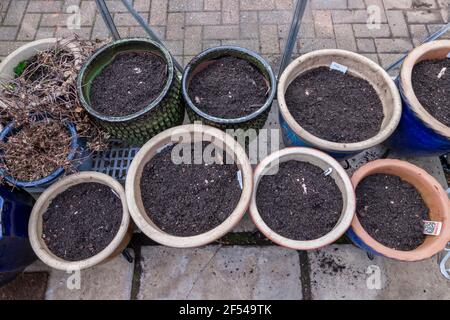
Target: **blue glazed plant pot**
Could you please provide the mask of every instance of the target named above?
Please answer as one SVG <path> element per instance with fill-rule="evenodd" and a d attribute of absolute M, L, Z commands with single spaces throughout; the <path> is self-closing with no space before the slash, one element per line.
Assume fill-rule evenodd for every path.
<path fill-rule="evenodd" d="M 330 155 L 338 160 L 344 160 L 382 143 L 388 139 L 396 129 L 401 117 L 402 107 L 400 96 L 394 82 L 386 72 L 377 64 L 364 56 L 348 51 L 334 50 L 322 50 L 311 52 L 300 57 L 291 63 L 283 73 L 279 81 L 277 95 L 280 112 L 280 123 L 284 142 L 286 146 L 292 146 L 309 147 L 318 149 Z M 302 74 L 318 67 L 329 67 L 333 61 L 348 67 L 348 73 L 367 80 L 374 88 L 378 94 L 383 106 L 384 119 L 378 134 L 367 140 L 354 143 L 339 143 L 325 140 L 315 136 L 303 128 L 301 123 L 297 123 L 291 114 L 285 100 L 285 94 L 290 84 L 298 77 Z"/>
<path fill-rule="evenodd" d="M 30 195 L 19 189 L 11 189 L 4 186 L 0 186 L 0 286 L 14 279 L 20 272 L 37 259 L 31 247 L 28 236 L 28 224 L 30 215 L 34 201 Z"/>
<path fill-rule="evenodd" d="M 37 180 L 31 181 L 21 181 L 16 179 L 8 174 L 5 169 L 0 168 L 0 175 L 2 175 L 7 182 L 14 186 L 22 188 L 31 192 L 34 191 L 41 191 L 56 181 L 65 171 L 63 167 L 59 167 L 54 172 L 47 176 Z M 80 163 L 80 161 L 76 158 L 83 158 L 85 151 L 82 141 L 79 138 L 76 131 L 75 125 L 71 123 L 65 123 L 66 126 L 71 136 L 71 149 L 67 160 L 73 161 L 76 168 L 86 163 Z M 4 128 L 0 134 L 0 140 L 6 143 L 8 142 L 8 137 L 18 132 L 22 128 L 15 128 L 14 122 Z"/>
<path fill-rule="evenodd" d="M 402 66 L 398 83 L 399 88 L 403 104 L 403 111 L 400 123 L 396 131 L 386 143 L 386 145 L 400 155 L 407 156 L 438 156 L 450 152 L 450 128 L 439 121 L 426 111 L 415 95 L 413 88 L 411 79 L 414 66 L 418 63 L 424 60 L 446 59 L 450 51 L 450 40 L 444 40 L 440 41 L 436 41 L 425 44 L 413 50 L 407 57 Z"/>

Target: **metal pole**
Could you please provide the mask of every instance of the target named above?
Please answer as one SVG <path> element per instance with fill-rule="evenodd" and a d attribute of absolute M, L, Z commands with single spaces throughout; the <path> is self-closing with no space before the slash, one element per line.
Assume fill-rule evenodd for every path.
<path fill-rule="evenodd" d="M 427 38 L 422 42 L 422 44 L 433 41 L 438 39 L 444 34 L 448 31 L 450 30 L 450 23 L 448 23 Z M 390 65 L 385 71 L 389 71 L 396 68 L 400 65 L 401 65 L 408 55 L 409 52 L 408 52 L 398 60 Z"/>
<path fill-rule="evenodd" d="M 307 4 L 307 0 L 297 0 L 296 5 L 291 23 L 288 37 L 282 59 L 280 65 L 279 73 L 278 75 L 278 79 L 280 78 L 283 72 L 289 63 L 291 59 L 293 49 L 297 39 L 297 37 L 301 23 Z"/>
<path fill-rule="evenodd" d="M 127 0 L 122 0 L 122 1 L 124 5 L 130 13 L 147 33 L 150 37 L 153 40 L 165 47 L 165 46 L 155 33 L 150 28 L 147 23 L 142 17 L 134 8 L 131 3 Z M 175 67 L 178 71 L 182 73 L 183 72 L 183 68 L 168 50 L 172 57 L 173 62 Z"/>
<path fill-rule="evenodd" d="M 108 29 L 114 40 L 118 40 L 120 39 L 120 35 L 115 25 L 112 17 L 110 13 L 104 0 L 96 0 L 97 8 L 98 6 L 101 15 Z"/>

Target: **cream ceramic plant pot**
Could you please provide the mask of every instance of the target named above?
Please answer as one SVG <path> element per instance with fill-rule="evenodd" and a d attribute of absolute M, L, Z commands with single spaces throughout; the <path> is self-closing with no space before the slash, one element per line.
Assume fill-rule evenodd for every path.
<path fill-rule="evenodd" d="M 355 189 L 362 180 L 367 177 L 374 174 L 387 174 L 397 176 L 414 186 L 418 190 L 429 210 L 430 220 L 435 221 L 442 222 L 443 224 L 440 236 L 427 236 L 425 242 L 416 249 L 409 251 L 402 251 L 393 249 L 383 245 L 370 236 L 361 224 L 356 214 L 353 219 L 351 228 L 348 231 L 347 235 L 357 246 L 371 253 L 402 261 L 419 261 L 429 258 L 443 250 L 450 240 L 450 213 L 449 200 L 447 195 L 441 186 L 436 180 L 424 170 L 416 166 L 405 161 L 391 159 L 375 160 L 367 164 L 362 167 L 355 172 L 352 178 L 352 182 Z"/>
<path fill-rule="evenodd" d="M 159 243 L 170 247 L 185 248 L 197 247 L 206 245 L 222 237 L 234 228 L 240 221 L 244 215 L 250 202 L 252 191 L 253 182 L 252 177 L 252 168 L 245 151 L 239 143 L 235 141 L 233 137 L 218 129 L 209 126 L 199 125 L 184 125 L 169 129 L 157 135 L 141 148 L 135 157 L 129 169 L 126 181 L 126 192 L 130 213 L 134 221 L 146 236 Z M 179 141 L 179 137 L 183 137 L 183 143 L 206 141 L 213 141 L 214 145 L 222 150 L 235 159 L 235 162 L 242 175 L 242 191 L 240 199 L 234 210 L 231 214 L 225 221 L 215 228 L 205 233 L 194 236 L 186 237 L 181 237 L 172 235 L 161 230 L 150 218 L 147 214 L 143 204 L 140 185 L 143 170 L 145 166 L 161 149 L 170 144 Z M 170 199 L 167 199 L 167 205 L 170 205 Z"/>
<path fill-rule="evenodd" d="M 28 230 L 29 234 L 29 238 L 33 249 L 39 259 L 49 266 L 53 268 L 66 271 L 69 270 L 83 270 L 108 261 L 122 252 L 126 247 L 131 239 L 132 233 L 132 223 L 131 225 L 124 189 L 121 184 L 111 177 L 102 173 L 92 172 L 84 172 L 68 176 L 60 180 L 47 189 L 38 199 L 34 206 L 30 217 Z M 42 238 L 42 217 L 52 200 L 59 194 L 71 187 L 83 183 L 98 183 L 103 184 L 109 187 L 117 193 L 121 199 L 123 210 L 122 222 L 115 236 L 109 245 L 99 253 L 87 259 L 79 261 L 67 261 L 53 254 L 48 248 Z"/>
<path fill-rule="evenodd" d="M 328 155 L 320 151 L 308 148 L 290 147 L 273 153 L 264 159 L 257 167 L 254 174 L 254 190 L 252 197 L 250 208 L 251 218 L 257 227 L 268 239 L 281 246 L 296 250 L 312 250 L 320 248 L 333 243 L 341 237 L 349 228 L 355 212 L 355 196 L 351 181 L 346 172 L 338 162 Z M 328 233 L 320 238 L 306 241 L 293 240 L 280 235 L 274 231 L 265 223 L 260 214 L 257 206 L 256 197 L 258 186 L 263 176 L 274 172 L 277 168 L 279 163 L 287 162 L 292 160 L 309 163 L 320 168 L 325 171 L 331 168 L 333 169 L 330 175 L 335 182 L 341 192 L 343 201 L 343 207 L 340 218 L 334 228 Z"/>
<path fill-rule="evenodd" d="M 292 62 L 283 73 L 279 81 L 277 95 L 280 111 L 280 123 L 284 141 L 287 146 L 303 146 L 315 148 L 325 152 L 340 160 L 343 160 L 384 142 L 396 129 L 401 117 L 402 107 L 400 96 L 394 82 L 387 73 L 377 64 L 371 60 L 361 55 L 349 51 L 333 49 L 315 51 L 303 55 Z M 297 123 L 291 114 L 285 100 L 285 94 L 289 86 L 296 78 L 310 70 L 320 67 L 329 67 L 333 61 L 349 68 L 348 73 L 354 76 L 367 80 L 374 88 L 382 102 L 384 117 L 379 133 L 373 137 L 367 140 L 355 143 L 338 143 L 325 140 L 315 136 L 303 128 L 301 123 Z"/>
<path fill-rule="evenodd" d="M 7 81 L 13 79 L 15 75 L 14 68 L 21 62 L 29 59 L 39 52 L 51 49 L 51 48 L 55 47 L 58 41 L 62 41 L 63 46 L 65 40 L 54 38 L 46 38 L 30 42 L 20 47 L 7 56 L 0 64 L 0 81 Z M 65 47 L 74 54 L 74 57 L 79 59 L 80 66 L 82 62 L 79 53 L 79 47 L 72 42 L 66 41 Z"/>

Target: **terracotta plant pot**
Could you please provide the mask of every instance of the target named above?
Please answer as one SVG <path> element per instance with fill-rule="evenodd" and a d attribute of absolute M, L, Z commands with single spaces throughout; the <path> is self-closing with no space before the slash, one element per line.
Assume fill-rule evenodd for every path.
<path fill-rule="evenodd" d="M 444 249 L 446 245 L 450 240 L 450 213 L 449 200 L 447 195 L 441 186 L 436 180 L 424 170 L 407 162 L 393 159 L 383 159 L 374 161 L 367 164 L 356 171 L 352 178 L 352 182 L 355 189 L 362 180 L 368 176 L 380 173 L 394 175 L 399 177 L 414 186 L 419 192 L 430 211 L 429 213 L 431 221 L 439 221 L 443 223 L 441 234 L 438 236 L 427 236 L 424 243 L 414 250 L 410 251 L 402 251 L 392 249 L 383 245 L 370 236 L 364 229 L 358 219 L 356 213 L 353 219 L 351 228 L 348 232 L 348 235 L 355 244 L 364 249 L 375 254 L 382 255 L 393 259 L 405 261 L 417 261 L 426 259 L 431 257 Z"/>
<path fill-rule="evenodd" d="M 251 218 L 257 227 L 267 238 L 281 246 L 296 250 L 311 250 L 321 248 L 334 242 L 340 238 L 347 230 L 350 226 L 355 210 L 355 196 L 351 181 L 346 172 L 338 162 L 328 155 L 320 151 L 308 148 L 294 148 L 290 147 L 273 153 L 264 159 L 257 167 L 254 174 L 254 185 L 255 185 L 250 207 Z M 306 162 L 319 167 L 325 171 L 331 167 L 333 170 L 331 176 L 342 193 L 343 205 L 341 216 L 335 227 L 328 233 L 320 238 L 307 241 L 302 241 L 289 239 L 278 234 L 269 227 L 263 220 L 259 213 L 256 201 L 256 196 L 259 183 L 262 177 L 269 172 L 277 167 L 279 163 L 290 161 L 291 160 Z"/>
<path fill-rule="evenodd" d="M 387 73 L 377 64 L 371 60 L 361 55 L 351 52 L 342 50 L 329 49 L 312 52 L 301 56 L 291 63 L 283 73 L 279 81 L 277 94 L 280 111 L 280 123 L 284 141 L 287 146 L 303 146 L 315 148 L 325 152 L 340 160 L 348 158 L 361 152 L 384 142 L 395 130 L 400 120 L 402 109 L 400 96 L 394 82 Z M 285 94 L 290 84 L 299 76 L 310 70 L 325 66 L 328 67 L 334 62 L 347 66 L 350 74 L 366 80 L 372 85 L 378 94 L 383 106 L 384 118 L 379 133 L 375 136 L 367 140 L 355 143 L 338 143 L 325 140 L 315 136 L 303 128 L 301 123 L 298 124 L 290 112 L 285 99 Z"/>
<path fill-rule="evenodd" d="M 146 144 L 140 150 L 135 157 L 129 169 L 126 181 L 126 194 L 131 216 L 136 224 L 146 236 L 161 244 L 172 247 L 185 248 L 202 246 L 210 243 L 220 238 L 230 231 L 237 225 L 244 215 L 249 205 L 252 192 L 252 168 L 249 160 L 242 146 L 229 135 L 218 129 L 207 126 L 189 125 L 184 125 L 178 127 L 172 128 L 161 133 L 153 138 Z M 171 143 L 178 142 L 181 135 L 183 138 L 183 143 L 214 140 L 215 145 L 223 150 L 228 154 L 235 157 L 236 163 L 242 175 L 242 191 L 240 199 L 234 210 L 231 214 L 225 221 L 215 228 L 205 233 L 189 237 L 184 237 L 174 236 L 163 231 L 153 222 L 147 214 L 143 204 L 140 185 L 142 173 L 145 166 L 157 153 L 157 151 Z M 170 199 L 167 199 L 167 205 L 170 205 Z"/>
<path fill-rule="evenodd" d="M 447 59 L 447 56 L 450 52 L 450 40 L 441 40 L 424 44 L 411 51 L 401 66 L 399 86 L 403 104 L 403 111 L 400 123 L 396 131 L 388 141 L 388 145 L 398 153 L 403 155 L 422 156 L 441 155 L 450 152 L 450 128 L 436 119 L 424 108 L 415 95 L 412 84 L 412 73 L 415 65 L 424 60 Z"/>
<path fill-rule="evenodd" d="M 30 217 L 28 229 L 30 241 L 33 249 L 36 254 L 44 263 L 53 268 L 66 271 L 69 270 L 82 270 L 106 262 L 110 260 L 122 252 L 126 247 L 131 239 L 132 233 L 132 224 L 130 224 L 130 218 L 124 189 L 120 183 L 107 175 L 95 172 L 84 172 L 68 176 L 60 180 L 45 191 L 39 198 L 34 206 Z M 122 222 L 117 233 L 109 245 L 99 253 L 87 259 L 79 261 L 67 261 L 53 254 L 48 248 L 42 238 L 42 217 L 52 200 L 59 194 L 71 187 L 83 183 L 99 183 L 107 186 L 114 190 L 121 199 L 123 210 Z"/>

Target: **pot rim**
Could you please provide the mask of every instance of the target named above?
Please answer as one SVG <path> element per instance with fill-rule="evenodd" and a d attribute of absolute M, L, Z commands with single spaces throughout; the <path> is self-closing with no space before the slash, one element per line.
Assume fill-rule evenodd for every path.
<path fill-rule="evenodd" d="M 448 48 L 448 53 L 450 53 L 450 40 L 438 40 L 423 44 L 410 52 L 403 63 L 400 72 L 400 91 L 402 95 L 416 115 L 418 117 L 428 126 L 435 130 L 445 137 L 450 138 L 450 128 L 432 116 L 422 105 L 415 94 L 412 84 L 412 75 L 413 69 L 417 63 L 423 60 L 428 60 L 423 57 L 431 51 Z"/>
<path fill-rule="evenodd" d="M 254 189 L 250 206 L 250 215 L 257 228 L 269 239 L 273 242 L 279 245 L 290 249 L 299 250 L 313 250 L 318 249 L 333 243 L 343 236 L 350 226 L 355 212 L 356 205 L 355 194 L 350 178 L 343 168 L 335 159 L 323 152 L 315 149 L 303 147 L 287 147 L 287 148 L 274 152 L 261 161 L 256 168 L 254 174 Z M 267 225 L 263 220 L 257 208 L 256 197 L 259 181 L 270 164 L 283 157 L 296 154 L 308 155 L 326 162 L 336 172 L 343 183 L 346 195 L 347 205 L 341 214 L 341 218 L 333 229 L 323 236 L 317 239 L 303 241 L 290 239 L 278 234 Z"/>
<path fill-rule="evenodd" d="M 89 57 L 83 65 L 77 77 L 77 90 L 81 104 L 86 111 L 92 116 L 103 121 L 113 123 L 131 121 L 146 114 L 158 106 L 167 95 L 169 92 L 173 82 L 175 74 L 172 58 L 169 52 L 160 44 L 150 39 L 133 37 L 134 38 L 126 38 L 114 41 L 111 42 L 101 48 Z M 95 59 L 114 46 L 125 44 L 130 42 L 143 43 L 149 44 L 155 47 L 163 56 L 167 65 L 168 73 L 164 87 L 158 96 L 154 99 L 144 108 L 132 114 L 123 116 L 111 116 L 105 115 L 93 109 L 86 99 L 82 89 L 87 68 L 93 63 Z"/>
<path fill-rule="evenodd" d="M 124 189 L 120 183 L 111 177 L 102 173 L 86 171 L 71 175 L 61 179 L 43 192 L 36 202 L 31 213 L 29 221 L 28 230 L 30 242 L 34 252 L 44 263 L 53 268 L 66 271 L 83 270 L 99 264 L 110 258 L 121 245 L 126 238 L 130 225 L 130 219 Z M 41 223 L 42 216 L 51 200 L 71 186 L 77 185 L 83 183 L 101 183 L 113 189 L 121 199 L 122 207 L 122 220 L 119 229 L 113 239 L 106 248 L 90 258 L 78 261 L 67 261 L 53 254 L 47 247 L 38 232 L 38 224 Z M 58 189 L 65 188 L 62 190 Z"/>
<path fill-rule="evenodd" d="M 258 54 L 248 49 L 242 47 L 229 45 L 222 46 L 219 46 L 208 49 L 195 56 L 188 64 L 183 72 L 182 83 L 182 93 L 184 100 L 190 108 L 199 116 L 215 123 L 228 125 L 235 124 L 240 124 L 255 119 L 267 110 L 272 104 L 275 97 L 277 88 L 276 79 L 270 64 Z M 188 79 L 193 71 L 194 72 L 197 64 L 202 62 L 210 56 L 211 54 L 223 52 L 223 56 L 225 56 L 231 51 L 242 53 L 259 61 L 266 70 L 269 76 L 269 82 L 270 88 L 269 95 L 261 108 L 248 115 L 242 117 L 229 119 L 212 116 L 199 109 L 193 102 L 189 96 L 188 91 Z"/>
<path fill-rule="evenodd" d="M 164 131 L 153 138 L 144 145 L 136 155 L 132 162 L 127 175 L 125 187 L 127 199 L 131 216 L 135 223 L 144 234 L 156 242 L 166 246 L 178 248 L 191 248 L 206 245 L 220 238 L 230 231 L 238 224 L 244 215 L 250 203 L 253 185 L 252 174 L 252 167 L 243 147 L 229 135 L 218 129 L 205 125 L 200 126 L 196 125 L 182 125 Z M 187 237 L 183 237 L 171 235 L 159 229 L 156 225 L 152 226 L 146 219 L 150 220 L 145 210 L 141 211 L 136 203 L 141 199 L 141 195 L 135 187 L 138 180 L 137 175 L 142 173 L 143 166 L 141 170 L 139 167 L 144 161 L 148 153 L 158 149 L 166 145 L 172 136 L 179 133 L 183 133 L 201 135 L 208 134 L 234 152 L 234 154 L 240 164 L 242 176 L 243 186 L 240 199 L 234 210 L 225 221 L 213 229 L 198 235 Z M 144 162 L 148 163 L 152 158 Z"/>
<path fill-rule="evenodd" d="M 66 170 L 62 167 L 58 167 L 55 171 L 48 175 L 39 179 L 31 181 L 26 181 L 18 180 L 7 174 L 6 170 L 0 167 L 0 173 L 4 178 L 7 181 L 15 186 L 25 188 L 38 186 L 47 184 L 59 177 Z M 67 128 L 70 133 L 71 137 L 70 152 L 68 155 L 67 159 L 71 161 L 74 160 L 79 146 L 79 140 L 75 125 L 70 122 L 64 122 L 63 125 Z M 13 134 L 15 127 L 15 123 L 11 121 L 0 133 L 0 140 L 6 143 L 7 137 Z M 38 122 L 47 121 L 55 121 L 50 118 L 46 118 Z M 24 126 L 20 126 L 17 130 L 21 130 Z"/>
<path fill-rule="evenodd" d="M 395 83 L 386 71 L 373 61 L 366 57 L 356 53 L 344 50 L 336 49 L 325 49 L 315 51 L 302 55 L 291 63 L 289 65 L 283 73 L 278 83 L 278 87 L 277 98 L 280 110 L 280 114 L 284 117 L 290 128 L 300 137 L 313 147 L 333 153 L 336 152 L 346 152 L 359 151 L 370 148 L 383 142 L 394 132 L 400 122 L 402 111 L 402 107 L 401 98 Z M 340 143 L 328 141 L 315 136 L 302 127 L 294 118 L 288 109 L 285 97 L 285 93 L 290 83 L 288 84 L 288 77 L 293 73 L 300 68 L 303 63 L 307 60 L 313 59 L 316 55 L 329 56 L 339 56 L 348 59 L 352 59 L 360 62 L 365 66 L 380 73 L 388 87 L 394 101 L 393 106 L 393 113 L 390 121 L 386 124 L 385 128 L 380 130 L 378 134 L 371 138 L 364 141 L 353 143 Z"/>
<path fill-rule="evenodd" d="M 396 250 L 388 247 L 382 244 L 371 237 L 361 224 L 355 212 L 352 224 L 352 228 L 356 235 L 366 244 L 375 251 L 380 254 L 389 258 L 405 261 L 420 261 L 431 257 L 444 249 L 450 240 L 450 219 L 449 200 L 447 195 L 437 180 L 423 169 L 405 161 L 394 159 L 380 159 L 368 163 L 357 170 L 352 177 L 352 182 L 355 190 L 360 182 L 366 177 L 380 172 L 384 169 L 399 169 L 414 173 L 420 176 L 427 185 L 429 189 L 438 194 L 443 208 L 447 208 L 443 212 L 444 216 L 442 229 L 438 241 L 424 248 L 421 246 L 416 249 L 409 251 Z M 388 174 L 396 175 L 391 170 Z M 413 183 L 409 183 L 416 187 Z"/>

